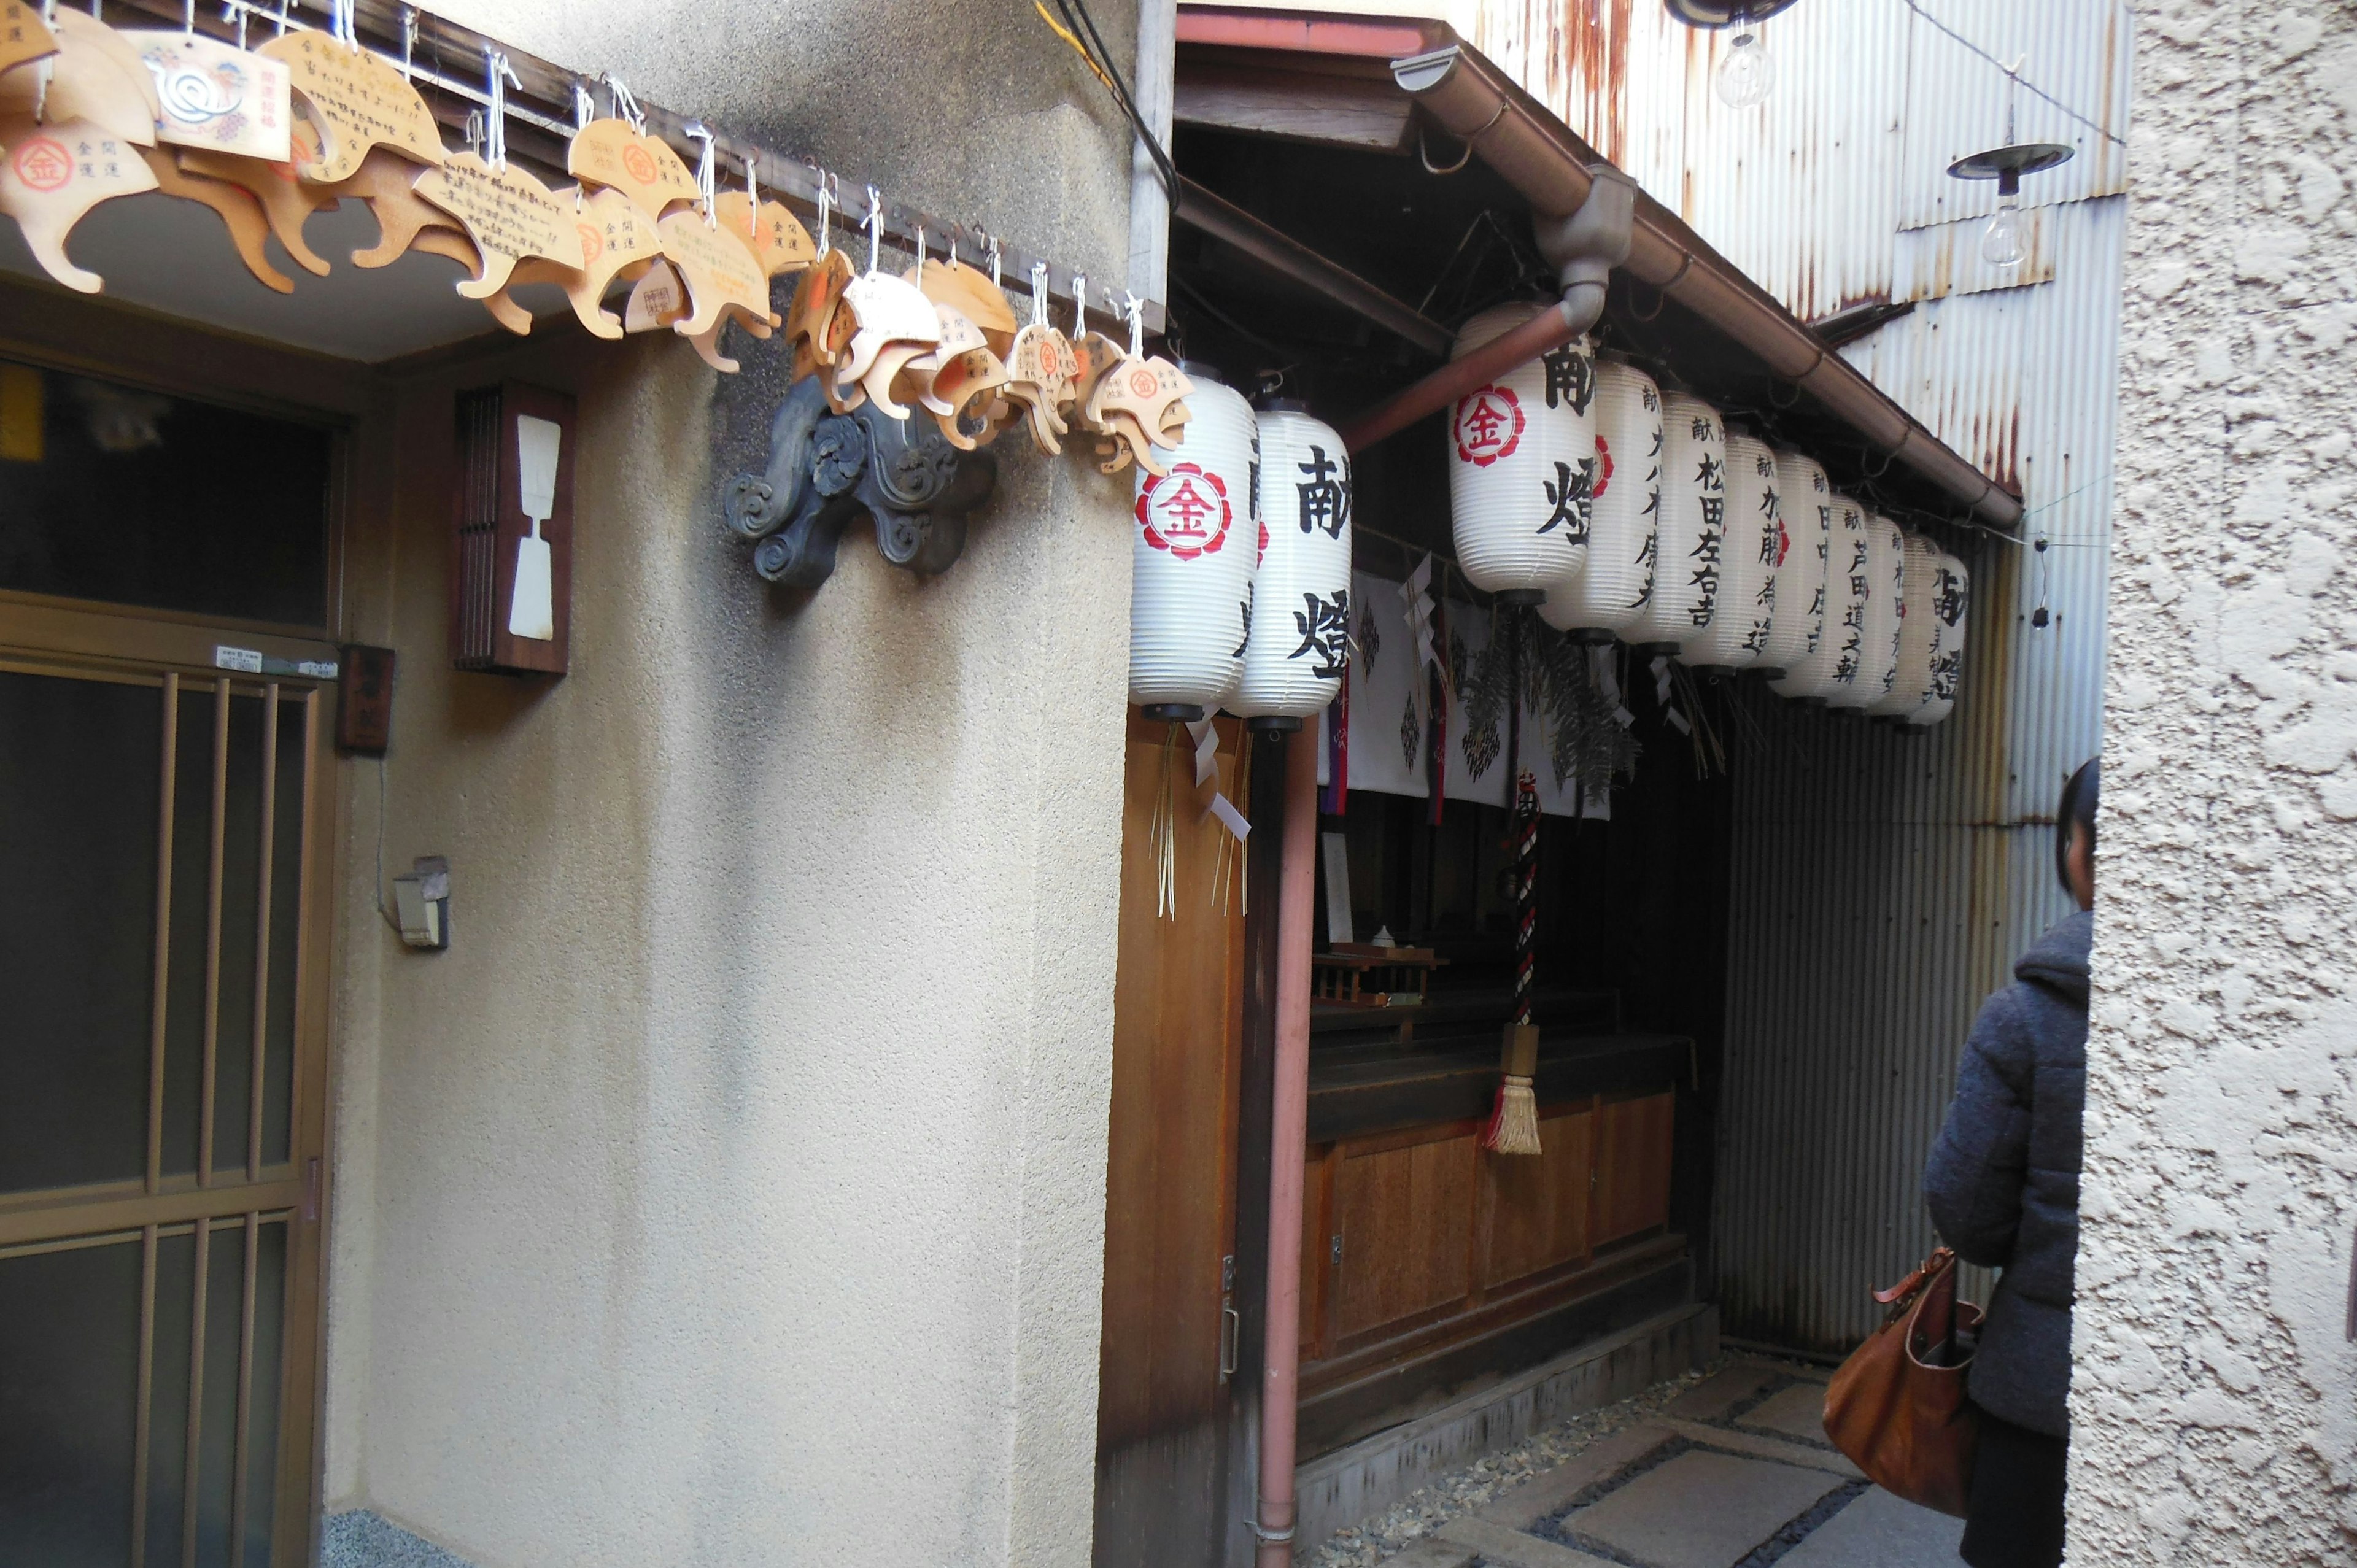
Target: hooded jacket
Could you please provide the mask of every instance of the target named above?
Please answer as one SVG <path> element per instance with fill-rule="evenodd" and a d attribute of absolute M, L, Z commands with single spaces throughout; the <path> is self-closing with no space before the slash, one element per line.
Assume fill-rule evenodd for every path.
<path fill-rule="evenodd" d="M 2018 983 L 1988 997 L 1969 1036 L 1954 1099 L 1925 1168 L 1924 1191 L 1942 1240 L 1966 1262 L 2002 1269 L 1967 1380 L 1973 1401 L 2003 1420 L 2054 1436 L 2067 1436 L 2089 988 L 2093 915 L 2082 910 L 2050 929 L 2014 967 Z"/>

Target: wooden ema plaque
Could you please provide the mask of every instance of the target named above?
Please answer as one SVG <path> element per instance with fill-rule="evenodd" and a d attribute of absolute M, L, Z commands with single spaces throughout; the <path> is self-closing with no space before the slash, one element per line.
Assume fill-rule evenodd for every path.
<path fill-rule="evenodd" d="M 461 670 L 518 675 L 563 675 L 569 664 L 569 618 L 576 441 L 575 400 L 567 394 L 512 381 L 461 392 L 457 399 L 457 478 L 450 577 L 450 628 L 453 665 Z M 544 639 L 516 635 L 511 628 L 519 573 L 520 550 L 533 534 L 533 520 L 526 512 L 518 422 L 524 417 L 549 422 L 560 430 L 550 515 L 540 522 L 539 537 L 546 542 L 554 637 Z"/>
<path fill-rule="evenodd" d="M 574 227 L 572 208 L 515 165 L 494 171 L 472 152 L 447 156 L 439 168 L 428 168 L 417 177 L 414 188 L 419 196 L 458 219 L 482 257 L 483 274 L 457 285 L 460 295 L 478 300 L 498 293 L 506 284 L 518 259 L 538 255 L 576 271 L 583 263 L 581 241 Z"/>
<path fill-rule="evenodd" d="M 618 118 L 594 121 L 575 134 L 567 153 L 567 172 L 581 182 L 621 191 L 651 220 L 658 220 L 675 204 L 696 201 L 700 195 L 694 177 L 667 143 L 636 131 L 630 124 Z"/>
<path fill-rule="evenodd" d="M 218 39 L 177 29 L 152 29 L 122 33 L 121 37 L 134 47 L 158 91 L 157 138 L 162 143 L 202 147 L 270 162 L 285 162 L 291 156 L 290 135 L 292 118 L 289 73 L 285 65 Z"/>
<path fill-rule="evenodd" d="M 34 258 L 59 282 L 81 293 L 102 292 L 103 278 L 71 263 L 63 244 L 74 225 L 95 205 L 111 199 L 156 189 L 158 182 L 135 145 L 86 121 L 38 124 L 23 117 L 0 118 L 0 209 L 15 219 Z"/>
<path fill-rule="evenodd" d="M 752 199 L 743 191 L 720 193 L 715 206 L 720 226 L 745 242 L 770 278 L 807 266 L 816 258 L 815 244 L 802 223 L 784 206 L 776 202 L 762 202 L 756 215 Z"/>
<path fill-rule="evenodd" d="M 673 327 L 682 336 L 695 337 L 710 332 L 721 323 L 723 310 L 735 309 L 749 328 L 758 324 L 758 335 L 766 337 L 775 322 L 769 310 L 768 278 L 746 244 L 736 236 L 709 223 L 701 212 L 683 209 L 666 217 L 657 225 L 663 251 L 687 285 L 691 304 L 690 314 Z"/>
<path fill-rule="evenodd" d="M 27 5 L 21 0 L 0 0 L 0 73 L 22 63 L 46 58 L 57 52 L 56 39 L 42 21 L 38 5 Z"/>
<path fill-rule="evenodd" d="M 354 49 L 321 31 L 289 32 L 264 43 L 255 52 L 287 66 L 292 90 L 302 98 L 322 134 L 323 148 L 317 161 L 301 168 L 303 178 L 325 184 L 338 182 L 355 174 L 371 146 L 386 145 L 425 166 L 442 165 L 446 156 L 431 111 L 401 72 L 365 49 Z"/>
<path fill-rule="evenodd" d="M 317 158 L 319 146 L 317 131 L 309 120 L 298 118 L 290 132 L 291 161 L 272 165 L 210 149 L 181 146 L 175 155 L 181 168 L 189 173 L 232 184 L 249 192 L 260 203 L 274 235 L 296 263 L 316 275 L 326 275 L 331 267 L 308 246 L 303 228 L 310 215 L 339 199 L 331 188 L 307 183 L 298 177 L 298 166 Z"/>
<path fill-rule="evenodd" d="M 269 262 L 264 242 L 270 233 L 268 220 L 257 199 L 239 185 L 184 170 L 169 150 L 158 147 L 139 149 L 164 194 L 198 202 L 211 209 L 221 217 L 240 259 L 256 279 L 275 292 L 291 295 L 295 283 Z"/>
<path fill-rule="evenodd" d="M 583 254 L 583 266 L 573 270 L 539 256 L 518 261 L 507 287 L 541 282 L 561 287 L 581 326 L 597 337 L 616 340 L 625 336 L 623 320 L 602 306 L 603 298 L 617 278 L 632 268 L 643 266 L 662 256 L 661 242 L 654 226 L 625 194 L 612 188 L 584 192 L 577 188 L 554 192 L 559 203 L 576 202 L 574 220 Z M 485 302 L 511 330 L 527 331 L 531 321 L 504 289 Z M 501 307 L 513 308 L 523 319 L 519 327 Z"/>
<path fill-rule="evenodd" d="M 56 17 L 58 49 L 48 64 L 48 81 L 44 95 L 39 67 L 0 74 L 0 116 L 33 118 L 38 105 L 44 124 L 85 123 L 116 139 L 140 145 L 155 145 L 158 103 L 152 81 L 137 56 L 109 29 L 77 11 L 60 11 Z"/>

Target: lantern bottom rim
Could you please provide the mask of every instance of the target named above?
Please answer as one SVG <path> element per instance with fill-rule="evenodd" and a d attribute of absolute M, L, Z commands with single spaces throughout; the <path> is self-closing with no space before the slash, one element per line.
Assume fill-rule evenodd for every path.
<path fill-rule="evenodd" d="M 1786 679 L 1789 674 L 1789 670 L 1783 667 L 1754 666 L 1751 671 L 1765 681 L 1772 682 Z"/>
<path fill-rule="evenodd" d="M 1535 607 L 1544 603 L 1547 596 L 1546 590 L 1536 588 L 1509 588 L 1497 590 L 1491 595 L 1497 603 L 1512 607 Z"/>
<path fill-rule="evenodd" d="M 1681 650 L 1683 645 L 1674 641 L 1651 641 L 1632 644 L 1633 651 L 1643 656 L 1674 656 Z"/>
<path fill-rule="evenodd" d="M 1199 722 L 1205 716 L 1202 704 L 1178 703 L 1151 703 L 1142 705 L 1142 715 L 1149 721 L 1182 723 Z"/>
<path fill-rule="evenodd" d="M 1263 733 L 1298 733 L 1304 726 L 1304 722 L 1300 717 L 1286 715 L 1254 715 L 1245 720 L 1247 730 Z"/>

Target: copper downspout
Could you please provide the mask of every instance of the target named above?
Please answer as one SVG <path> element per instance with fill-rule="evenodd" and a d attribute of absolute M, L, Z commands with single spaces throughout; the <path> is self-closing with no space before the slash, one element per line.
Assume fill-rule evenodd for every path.
<path fill-rule="evenodd" d="M 1533 359 L 1561 346 L 1582 330 L 1560 302 L 1523 324 L 1423 378 L 1352 420 L 1340 431 L 1347 448 L 1355 455 Z"/>
<path fill-rule="evenodd" d="M 1316 730 L 1305 728 L 1287 739 L 1278 913 L 1275 1040 L 1270 1148 L 1269 1206 L 1257 1518 L 1257 1568 L 1289 1568 L 1297 1509 L 1295 1480 L 1309 1025 L 1310 976 L 1318 819 Z"/>
<path fill-rule="evenodd" d="M 1760 360 L 1770 374 L 1797 385 L 1860 434 L 1879 454 L 1907 465 L 1997 526 L 2012 528 L 2022 516 L 2021 501 L 1942 443 L 1752 283 L 1730 267 L 1656 201 L 1641 202 L 1624 270 L 1713 325 Z M 1545 218 L 1578 209 L 1593 179 L 1582 159 L 1591 156 L 1478 54 L 1457 44 L 1393 62 L 1395 80 L 1450 134 L 1465 140 Z M 1351 425 L 1346 435 L 1354 448 L 1372 440 L 1378 417 L 1393 431 L 1438 409 L 1469 389 L 1470 356 L 1419 381 Z M 1506 367 L 1482 358 L 1485 378 Z"/>

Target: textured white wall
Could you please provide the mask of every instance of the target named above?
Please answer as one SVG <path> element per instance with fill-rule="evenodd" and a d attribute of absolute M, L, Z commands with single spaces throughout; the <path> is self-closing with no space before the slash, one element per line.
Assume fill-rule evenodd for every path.
<path fill-rule="evenodd" d="M 438 957 L 401 950 L 370 906 L 380 815 L 375 766 L 347 763 L 329 1320 L 328 1507 L 375 1509 L 487 1568 L 562 1563 L 1086 1563 L 1089 1551 L 1126 648 L 1126 481 L 1004 446 L 1000 492 L 947 575 L 921 584 L 849 535 L 834 581 L 793 603 L 760 585 L 714 510 L 717 479 L 760 461 L 783 339 L 747 347 L 745 376 L 717 380 L 679 342 L 593 343 L 564 321 L 506 357 L 414 382 L 363 479 L 393 470 L 392 526 L 356 528 L 345 575 L 350 634 L 403 654 L 383 840 L 389 868 L 428 852 L 453 861 L 455 947 Z M 890 4 L 461 5 L 465 21 L 587 73 L 612 68 L 649 98 L 770 139 L 1114 279 L 1127 252 L 1129 145 L 1079 62 L 1028 12 Z M 444 624 L 450 390 L 509 373 L 580 394 L 573 673 L 554 685 L 453 673 Z"/>
<path fill-rule="evenodd" d="M 2345 1563 L 2357 1544 L 2357 1348 L 2343 1338 L 2357 1176 L 2357 575 L 2341 565 L 2357 539 L 2350 455 L 2357 412 L 2345 349 L 2357 322 L 2357 206 L 2345 198 L 2357 127 L 2357 15 L 2340 4 L 2139 5 L 2104 798 L 2073 1411 L 2072 1563 Z"/>

